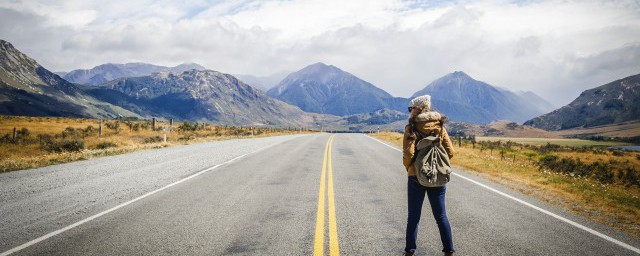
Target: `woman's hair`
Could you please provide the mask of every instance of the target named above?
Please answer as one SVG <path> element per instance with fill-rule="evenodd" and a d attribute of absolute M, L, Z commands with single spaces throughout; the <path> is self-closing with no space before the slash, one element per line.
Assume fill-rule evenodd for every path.
<path fill-rule="evenodd" d="M 427 112 L 432 110 L 421 107 L 417 107 L 419 110 L 416 115 L 412 116 L 409 117 L 409 123 L 410 129 L 409 140 L 416 140 L 417 138 L 417 129 L 415 126 L 415 118 L 424 111 L 427 110 Z M 444 129 L 444 125 L 447 120 L 446 116 L 441 114 L 441 116 L 439 120 L 440 123 L 442 128 L 440 129 Z"/>

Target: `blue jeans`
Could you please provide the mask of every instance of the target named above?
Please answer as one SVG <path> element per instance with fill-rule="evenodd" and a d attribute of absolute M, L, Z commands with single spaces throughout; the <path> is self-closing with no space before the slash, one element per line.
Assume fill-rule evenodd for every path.
<path fill-rule="evenodd" d="M 421 211 L 425 196 L 425 191 L 431 206 L 432 212 L 438 226 L 441 240 L 443 245 L 443 252 L 454 252 L 450 225 L 446 215 L 445 204 L 445 198 L 446 186 L 431 188 L 421 186 L 415 176 L 408 176 L 408 214 L 406 234 L 406 243 L 405 252 L 415 252 L 417 247 L 416 243 L 418 232 L 418 226 L 421 215 Z"/>

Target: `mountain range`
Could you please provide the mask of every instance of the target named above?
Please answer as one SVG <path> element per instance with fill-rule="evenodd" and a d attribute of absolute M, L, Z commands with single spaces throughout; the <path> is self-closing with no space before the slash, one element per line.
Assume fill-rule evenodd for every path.
<path fill-rule="evenodd" d="M 300 126 L 314 123 L 314 117 L 320 119 L 320 115 L 308 114 L 296 107 L 269 97 L 263 92 L 240 81 L 233 76 L 210 70 L 197 70 L 194 69 L 182 72 L 163 72 L 155 73 L 149 76 L 124 78 L 117 79 L 103 84 L 99 86 L 87 87 L 87 92 L 96 98 L 147 116 L 159 116 L 181 120 L 210 122 L 222 124 L 243 125 Z"/>
<path fill-rule="evenodd" d="M 166 71 L 181 72 L 194 69 L 199 70 L 204 70 L 207 68 L 195 63 L 186 63 L 173 67 L 168 67 L 155 65 L 144 63 L 135 63 L 117 64 L 107 63 L 88 69 L 79 69 L 68 72 L 59 72 L 65 80 L 74 83 L 86 85 L 97 85 L 120 78 L 129 77 L 134 77 L 147 76 L 159 72 Z"/>
<path fill-rule="evenodd" d="M 35 116 L 63 116 L 104 118 L 127 117 L 140 117 L 135 113 L 96 99 L 87 94 L 76 85 L 69 82 L 44 68 L 33 59 L 16 49 L 13 45 L 6 41 L 0 39 L 0 114 Z"/>
<path fill-rule="evenodd" d="M 101 65 L 89 70 L 69 72 L 63 76 L 84 81 L 84 85 L 74 84 L 49 71 L 5 41 L 0 40 L 0 114 L 36 116 L 63 116 L 105 118 L 130 117 L 148 117 L 172 118 L 178 121 L 196 121 L 222 124 L 309 127 L 329 127 L 356 131 L 381 129 L 398 131 L 406 122 L 406 108 L 411 98 L 394 97 L 378 87 L 332 65 L 316 63 L 288 75 L 266 93 L 245 83 L 232 75 L 210 70 L 196 64 L 184 64 L 172 68 L 142 63 L 114 64 Z M 583 92 L 578 98 L 568 105 L 544 115 L 554 107 L 533 92 L 514 92 L 476 80 L 460 70 L 435 80 L 412 96 L 431 94 L 434 108 L 448 116 L 451 121 L 480 124 L 492 124 L 497 120 L 526 121 L 524 125 L 549 130 L 563 130 L 626 123 L 640 123 L 640 74 L 615 81 Z"/>
<path fill-rule="evenodd" d="M 446 115 L 453 121 L 485 124 L 498 120 L 509 120 L 522 122 L 554 109 L 551 104 L 532 92 L 523 92 L 519 94 L 478 81 L 460 71 L 451 73 L 434 81 L 421 90 L 417 92 L 410 98 L 394 97 L 378 87 L 334 66 L 317 63 L 306 67 L 289 75 L 275 87 L 269 90 L 267 94 L 291 104 L 295 105 L 308 112 L 321 113 L 344 116 L 367 113 L 383 109 L 389 109 L 404 112 L 411 98 L 426 94 L 431 95 L 433 107 Z"/>
<path fill-rule="evenodd" d="M 569 104 L 544 115 L 531 119 L 524 124 L 547 130 L 562 130 L 580 127 L 582 128 L 619 123 L 635 120 L 640 120 L 640 73 L 582 92 L 576 99 Z"/>

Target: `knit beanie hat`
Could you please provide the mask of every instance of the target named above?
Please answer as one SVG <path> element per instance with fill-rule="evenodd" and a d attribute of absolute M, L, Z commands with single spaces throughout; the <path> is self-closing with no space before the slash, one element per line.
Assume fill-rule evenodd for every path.
<path fill-rule="evenodd" d="M 410 107 L 419 108 L 423 108 L 423 111 L 430 111 L 431 109 L 431 99 L 430 95 L 422 95 L 411 100 L 409 106 Z"/>

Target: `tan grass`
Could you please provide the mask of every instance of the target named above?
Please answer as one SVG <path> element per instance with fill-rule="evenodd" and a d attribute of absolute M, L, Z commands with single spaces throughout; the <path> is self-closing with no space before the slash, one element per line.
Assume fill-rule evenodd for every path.
<path fill-rule="evenodd" d="M 578 139 L 558 138 L 527 138 L 505 137 L 476 137 L 476 141 L 504 141 L 502 142 L 510 141 L 519 143 L 523 144 L 538 145 L 544 145 L 548 143 L 567 146 L 614 146 L 631 145 L 628 143 L 609 141 L 594 141 Z"/>
<path fill-rule="evenodd" d="M 109 155 L 113 155 L 154 148 L 205 142 L 240 138 L 274 136 L 279 135 L 301 133 L 297 131 L 292 131 L 276 129 L 255 129 L 206 125 L 204 130 L 190 131 L 182 131 L 178 129 L 181 123 L 174 123 L 172 131 L 168 131 L 169 123 L 157 121 L 156 127 L 166 127 L 167 142 L 144 143 L 145 139 L 156 136 L 163 138 L 165 131 L 154 131 L 150 129 L 141 129 L 137 131 L 132 130 L 121 120 L 119 132 L 106 127 L 106 122 L 116 122 L 114 121 L 103 121 L 103 134 L 99 138 L 96 133 L 84 138 L 80 138 L 84 143 L 85 149 L 77 152 L 51 153 L 43 149 L 37 140 L 37 136 L 44 134 L 53 136 L 62 132 L 68 127 L 79 128 L 83 129 L 90 125 L 97 129 L 100 121 L 96 119 L 51 117 L 0 116 L 0 137 L 8 134 L 11 138 L 14 126 L 19 130 L 26 127 L 31 134 L 26 141 L 15 143 L 0 143 L 0 172 L 10 171 L 33 168 Z M 104 142 L 116 143 L 116 147 L 101 149 L 96 149 L 97 145 Z M 150 121 L 135 121 L 132 123 L 150 124 Z M 190 136 L 189 140 L 183 140 L 186 136 Z M 57 137 L 56 141 L 64 140 Z"/>
<path fill-rule="evenodd" d="M 542 171 L 537 166 L 533 165 L 525 154 L 533 151 L 519 151 L 512 153 L 507 153 L 503 161 L 497 149 L 491 155 L 489 150 L 480 151 L 477 147 L 473 150 L 471 145 L 464 144 L 460 148 L 456 143 L 455 147 L 457 154 L 452 160 L 452 164 L 459 168 L 474 172 L 493 181 L 537 198 L 591 219 L 626 232 L 636 237 L 640 237 L 640 189 L 636 187 L 627 187 L 620 185 L 604 185 L 592 180 L 583 178 L 576 178 L 560 174 Z M 605 161 L 612 159 L 626 161 L 637 168 L 640 167 L 640 160 L 636 157 L 637 153 L 627 153 L 623 156 L 614 156 L 610 153 L 602 154 L 567 152 L 557 152 L 557 156 L 580 158 L 582 162 Z M 370 135 L 397 145 L 401 145 L 402 134 L 396 133 L 379 133 Z M 517 156 L 514 162 L 513 155 Z"/>

